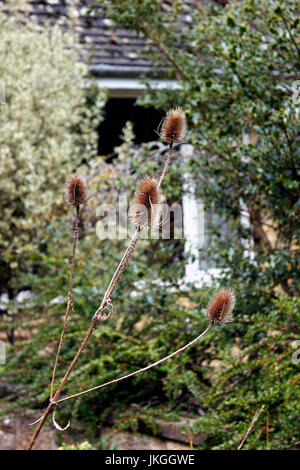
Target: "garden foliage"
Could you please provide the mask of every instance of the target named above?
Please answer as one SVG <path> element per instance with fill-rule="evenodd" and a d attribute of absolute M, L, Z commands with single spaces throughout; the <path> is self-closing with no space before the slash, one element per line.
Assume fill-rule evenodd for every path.
<path fill-rule="evenodd" d="M 250 449 L 283 449 L 299 447 L 299 364 L 293 360 L 299 326 L 300 200 L 299 103 L 292 88 L 300 73 L 299 21 L 296 1 L 246 0 L 231 3 L 225 7 L 194 8 L 190 27 L 177 29 L 177 20 L 185 2 L 175 0 L 169 10 L 163 10 L 159 0 L 103 1 L 112 20 L 138 31 L 149 39 L 146 54 L 171 77 L 179 79 L 181 90 L 148 90 L 140 103 L 166 110 L 178 104 L 185 110 L 188 122 L 188 142 L 194 145 L 194 155 L 184 162 L 176 152 L 162 190 L 169 201 L 181 201 L 184 174 L 189 174 L 196 187 L 196 195 L 204 200 L 207 208 L 226 219 L 233 235 L 224 241 L 222 225 L 214 229 L 213 243 L 200 253 L 222 272 L 222 283 L 236 290 L 237 301 L 233 322 L 210 332 L 200 344 L 156 368 L 133 379 L 65 403 L 56 413 L 84 421 L 91 435 L 106 418 L 113 416 L 116 429 L 148 429 L 160 433 L 155 418 L 175 420 L 182 416 L 190 418 L 190 425 L 182 430 L 194 437 L 203 432 L 207 437 L 199 446 L 206 449 L 236 449 L 255 414 L 263 404 L 265 408 L 243 447 Z M 98 326 L 66 388 L 66 394 L 74 393 L 131 372 L 164 356 L 194 338 L 207 323 L 203 309 L 219 281 L 214 279 L 211 286 L 199 287 L 183 284 L 186 255 L 181 241 L 145 240 L 139 246 L 116 290 L 113 301 L 114 311 L 109 320 Z M 90 166 L 91 199 L 83 214 L 73 292 L 74 310 L 68 327 L 58 376 L 62 373 L 74 355 L 125 247 L 125 240 L 98 240 L 95 229 L 97 205 L 113 201 L 126 190 L 131 197 L 139 177 L 158 171 L 161 165 L 156 144 L 146 144 L 136 149 L 129 124 L 126 128 L 124 144 L 118 150 L 120 157 L 107 165 L 102 158 L 95 158 Z M 15 385 L 15 394 L 8 407 L 15 407 L 15 397 L 20 406 L 33 406 L 48 399 L 52 362 L 65 305 L 58 296 L 66 296 L 70 253 L 70 226 L 63 223 L 50 226 L 44 218 L 49 210 L 41 205 L 41 220 L 52 236 L 44 253 L 39 254 L 41 275 L 37 272 L 25 278 L 36 294 L 29 308 L 25 308 L 15 327 L 32 330 L 30 341 L 25 340 L 9 353 L 9 362 L 3 372 Z M 30 152 L 49 155 L 49 144 L 61 147 L 59 134 Z M 56 178 L 52 195 L 60 196 L 62 182 Z M 37 232 L 31 243 L 41 243 L 44 232 Z M 17 63 L 8 69 L 16 74 L 23 65 Z M 19 138 L 21 149 L 32 141 Z M 73 97 L 71 74 L 67 91 Z M 61 172 L 62 161 L 50 170 Z M 18 242 L 17 247 L 23 250 L 25 242 Z M 21 218 L 21 224 L 29 222 L 26 217 Z M 70 154 L 63 152 L 63 161 Z M 247 213 L 247 225 L 242 216 Z"/>

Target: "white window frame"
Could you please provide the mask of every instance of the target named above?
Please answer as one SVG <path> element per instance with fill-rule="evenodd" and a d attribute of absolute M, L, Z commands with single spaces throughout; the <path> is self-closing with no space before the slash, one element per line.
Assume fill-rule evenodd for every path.
<path fill-rule="evenodd" d="M 99 88 L 107 90 L 108 94 L 108 98 L 137 98 L 142 95 L 146 89 L 146 85 L 138 79 L 134 78 L 97 78 L 97 84 Z M 175 90 L 181 88 L 177 81 L 171 80 L 149 80 L 150 88 L 157 89 L 162 89 L 166 88 Z"/>
<path fill-rule="evenodd" d="M 191 175 L 186 174 L 183 192 L 183 215 L 184 235 L 186 239 L 184 252 L 188 256 L 185 268 L 185 283 L 191 283 L 200 288 L 204 285 L 211 286 L 214 279 L 221 279 L 225 269 L 216 268 L 200 269 L 200 250 L 203 246 L 205 231 L 205 208 L 203 203 L 203 213 L 199 213 L 199 201 L 197 201 L 195 194 L 195 184 Z M 240 200 L 241 214 L 241 225 L 246 228 L 250 228 L 250 215 L 246 205 L 242 199 Z M 181 147 L 181 153 L 184 159 L 191 157 L 194 152 L 193 146 L 188 144 L 183 144 Z M 244 253 L 245 257 L 254 258 L 254 252 L 249 241 L 244 241 L 243 244 L 245 249 Z"/>
<path fill-rule="evenodd" d="M 192 179 L 186 173 L 183 191 L 182 203 L 183 209 L 183 230 L 185 241 L 184 251 L 188 256 L 185 268 L 185 275 L 183 280 L 183 284 L 193 283 L 196 287 L 201 287 L 204 285 L 211 286 L 214 279 L 221 278 L 223 270 L 219 268 L 200 269 L 200 256 L 201 240 L 204 240 L 205 226 L 205 213 L 202 220 L 199 221 L 199 201 L 197 201 L 195 194 L 195 186 Z M 107 90 L 108 98 L 137 98 L 143 94 L 146 89 L 146 85 L 136 78 L 127 78 L 101 77 L 97 79 L 98 88 Z M 171 80 L 149 80 L 149 83 L 152 88 L 161 89 L 165 88 L 177 90 L 182 87 L 177 81 Z M 241 222 L 245 227 L 249 227 L 249 214 L 243 201 L 241 201 Z M 188 158 L 193 155 L 194 149 L 192 145 L 188 144 L 181 144 L 180 150 L 184 158 Z M 251 249 L 249 245 L 245 243 L 245 254 L 252 255 Z"/>

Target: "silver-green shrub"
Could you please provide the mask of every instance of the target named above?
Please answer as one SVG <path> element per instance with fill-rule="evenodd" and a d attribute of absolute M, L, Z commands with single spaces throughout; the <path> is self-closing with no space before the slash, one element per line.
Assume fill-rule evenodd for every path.
<path fill-rule="evenodd" d="M 20 286 L 20 273 L 30 270 L 36 254 L 47 240 L 49 233 L 45 228 L 51 217 L 61 209 L 63 202 L 64 183 L 69 173 L 75 170 L 83 159 L 88 160 L 95 155 L 97 136 L 95 129 L 103 102 L 101 95 L 87 106 L 87 88 L 85 84 L 87 68 L 80 59 L 77 47 L 77 39 L 71 32 L 63 33 L 59 27 L 40 26 L 28 17 L 25 23 L 19 21 L 20 17 L 16 11 L 16 2 L 8 2 L 8 9 L 14 10 L 13 16 L 0 11 L 0 71 L 2 96 L 5 102 L 0 105 L 0 134 L 1 138 L 0 151 L 0 292 L 7 291 L 12 295 Z"/>

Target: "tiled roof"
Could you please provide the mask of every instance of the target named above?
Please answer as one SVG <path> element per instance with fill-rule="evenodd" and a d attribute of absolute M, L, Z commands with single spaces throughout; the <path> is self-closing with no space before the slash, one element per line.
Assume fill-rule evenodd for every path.
<path fill-rule="evenodd" d="M 100 3 L 92 0 L 30 0 L 23 6 L 20 15 L 24 18 L 29 16 L 35 19 L 41 24 L 48 22 L 52 25 L 57 24 L 65 30 L 71 27 L 79 36 L 80 40 L 82 57 L 94 70 L 104 76 L 114 75 L 125 76 L 134 76 L 151 69 L 151 64 L 141 52 L 146 44 L 146 40 L 134 31 L 128 30 L 115 25 L 111 19 L 105 17 Z M 196 0 L 185 0 L 185 6 L 181 16 L 183 27 L 189 27 L 192 21 L 191 10 L 195 4 Z M 162 1 L 162 9 L 167 9 L 171 0 Z M 0 8 L 5 11 L 5 0 L 0 0 Z M 226 3 L 226 0 L 219 0 L 218 4 Z"/>

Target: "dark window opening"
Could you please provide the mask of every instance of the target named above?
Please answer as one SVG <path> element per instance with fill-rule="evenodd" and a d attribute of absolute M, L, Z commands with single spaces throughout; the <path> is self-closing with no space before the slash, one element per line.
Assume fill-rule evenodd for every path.
<path fill-rule="evenodd" d="M 99 134 L 98 151 L 98 155 L 110 155 L 114 152 L 114 148 L 122 143 L 121 138 L 123 128 L 128 120 L 133 123 L 133 129 L 135 136 L 135 143 L 139 144 L 155 140 L 158 138 L 156 131 L 165 112 L 150 108 L 146 108 L 136 105 L 136 99 L 120 98 L 110 98 L 107 102 L 103 112 L 104 118 L 98 129 Z"/>

